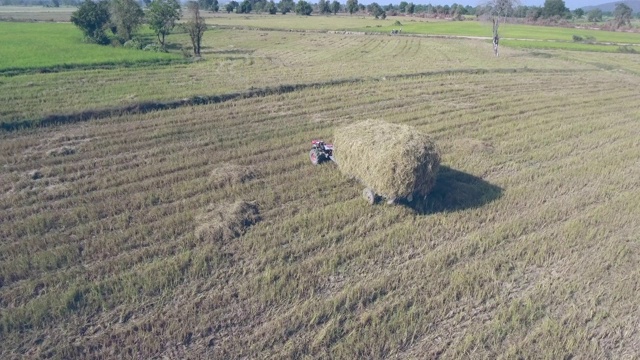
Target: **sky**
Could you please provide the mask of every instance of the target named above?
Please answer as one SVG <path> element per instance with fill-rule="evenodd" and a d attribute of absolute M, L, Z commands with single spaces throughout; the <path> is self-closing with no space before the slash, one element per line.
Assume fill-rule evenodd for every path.
<path fill-rule="evenodd" d="M 469 5 L 474 7 L 478 5 L 486 2 L 486 0 L 414 0 L 412 1 L 408 0 L 404 0 L 408 2 L 413 2 L 416 4 L 426 4 L 430 3 L 434 5 L 450 5 L 454 3 L 465 5 Z M 572 10 L 582 7 L 598 5 L 610 2 L 615 0 L 565 0 L 565 6 Z M 528 6 L 543 6 L 545 0 L 520 0 L 520 4 Z M 390 3 L 386 0 L 364 0 L 358 2 L 367 3 L 375 1 L 381 4 L 384 3 Z M 393 0 L 389 2 L 396 4 L 400 2 L 400 0 Z"/>

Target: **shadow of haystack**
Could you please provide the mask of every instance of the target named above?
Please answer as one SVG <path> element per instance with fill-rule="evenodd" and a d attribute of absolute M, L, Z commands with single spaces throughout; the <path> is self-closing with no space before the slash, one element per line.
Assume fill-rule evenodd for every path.
<path fill-rule="evenodd" d="M 501 197 L 503 189 L 498 186 L 489 183 L 476 176 L 450 168 L 446 166 L 441 166 L 434 187 L 427 197 L 415 199 L 410 203 L 403 203 L 404 205 L 413 209 L 420 214 L 430 214 L 440 212 L 449 212 L 478 207 L 491 202 Z"/>

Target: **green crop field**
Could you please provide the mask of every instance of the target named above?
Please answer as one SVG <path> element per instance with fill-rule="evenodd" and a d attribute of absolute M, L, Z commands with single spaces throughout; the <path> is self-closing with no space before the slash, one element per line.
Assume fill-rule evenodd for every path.
<path fill-rule="evenodd" d="M 39 68 L 72 66 L 79 65 L 99 65 L 104 64 L 145 62 L 180 58 L 175 54 L 139 51 L 130 49 L 109 47 L 84 43 L 82 32 L 70 23 L 38 23 L 14 22 L 0 22 L 0 43 L 2 43 L 2 56 L 0 56 L 0 72 Z"/>
<path fill-rule="evenodd" d="M 584 37 L 590 36 L 601 42 L 624 43 L 640 44 L 640 34 L 632 33 L 605 31 L 571 28 L 526 25 L 505 23 L 501 25 L 500 37 L 505 38 L 520 39 L 572 41 L 572 35 L 578 35 Z M 450 21 L 440 21 L 436 20 L 415 22 L 409 21 L 402 22 L 402 18 L 398 18 L 402 25 L 403 32 L 421 34 L 446 35 L 452 35 L 488 37 L 492 37 L 492 24 L 489 22 L 477 21 L 464 21 L 460 22 Z M 386 31 L 395 27 L 391 24 L 396 20 L 386 20 L 382 31 Z"/>
<path fill-rule="evenodd" d="M 485 40 L 326 32 L 371 26 L 368 19 L 331 18 L 286 16 L 279 21 L 307 21 L 308 32 L 287 30 L 274 25 L 249 26 L 245 23 L 269 18 L 217 15 L 208 17 L 208 22 L 229 21 L 204 33 L 203 61 L 106 67 L 62 68 L 50 73 L 27 72 L 0 76 L 0 359 L 39 358 L 340 358 L 445 358 L 630 359 L 640 357 L 639 307 L 640 279 L 640 97 L 638 90 L 640 55 L 505 47 L 497 59 Z M 342 174 L 334 163 L 311 166 L 308 157 L 311 139 L 333 140 L 334 130 L 367 118 L 409 125 L 431 135 L 440 148 L 443 163 L 431 195 L 408 204 L 369 206 L 361 196 L 364 185 Z M 190 41 L 184 33 L 169 35 L 171 57 Z M 50 24 L 28 24 L 34 32 Z M 123 49 L 106 48 L 105 58 Z M 90 54 L 93 45 L 76 44 Z"/>

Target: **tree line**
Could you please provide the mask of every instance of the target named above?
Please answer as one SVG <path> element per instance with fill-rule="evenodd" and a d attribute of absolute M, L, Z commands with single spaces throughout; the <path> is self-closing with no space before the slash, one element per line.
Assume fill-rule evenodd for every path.
<path fill-rule="evenodd" d="M 516 6 L 509 0 L 498 0 L 476 7 L 476 14 L 487 14 L 492 13 L 492 7 L 506 5 L 505 14 L 507 17 L 522 18 L 532 21 L 536 21 L 540 19 L 581 19 L 584 17 L 591 22 L 599 22 L 603 21 L 603 16 L 610 16 L 614 18 L 614 22 L 620 26 L 624 24 L 629 24 L 632 17 L 632 9 L 624 3 L 617 3 L 613 13 L 603 13 L 601 9 L 596 8 L 586 13 L 582 8 L 578 8 L 572 11 L 566 7 L 564 0 L 545 0 L 544 6 L 528 6 L 520 5 Z"/>
<path fill-rule="evenodd" d="M 397 15 L 422 15 L 430 17 L 441 17 L 459 19 L 466 15 L 472 15 L 479 16 L 491 14 L 494 4 L 506 3 L 509 7 L 509 17 L 525 19 L 533 22 L 543 19 L 580 19 L 584 18 L 591 22 L 601 22 L 605 16 L 613 17 L 614 27 L 629 25 L 633 11 L 629 6 L 623 3 L 617 3 L 614 12 L 604 12 L 596 8 L 586 13 L 581 7 L 572 11 L 565 6 L 564 0 L 545 0 L 544 6 L 533 6 L 519 5 L 510 0 L 492 1 L 473 7 L 454 3 L 450 5 L 415 4 L 412 2 L 402 1 L 397 5 L 392 4 L 381 5 L 376 2 L 366 5 L 358 3 L 358 0 L 348 0 L 343 4 L 336 0 L 318 0 L 317 4 L 304 0 L 281 0 L 276 3 L 274 0 L 244 0 L 240 1 L 232 0 L 220 5 L 218 0 L 197 0 L 201 9 L 206 11 L 248 14 L 252 12 L 256 13 L 283 14 L 294 12 L 299 15 L 310 15 L 316 13 L 325 15 L 343 12 L 351 14 L 358 13 L 366 13 L 377 18 L 384 18 Z M 82 0 L 0 0 L 0 5 L 34 5 L 58 7 L 63 6 L 82 6 Z M 139 5 L 149 7 L 153 0 L 136 0 Z"/>
<path fill-rule="evenodd" d="M 343 12 L 352 15 L 358 13 L 365 13 L 374 17 L 383 19 L 387 16 L 406 15 L 422 15 L 433 17 L 461 19 L 464 15 L 480 16 L 492 14 L 496 4 L 504 4 L 508 9 L 508 17 L 525 19 L 531 21 L 537 21 L 543 19 L 581 19 L 585 17 L 590 22 L 599 22 L 603 20 L 603 16 L 613 16 L 617 24 L 622 22 L 619 18 L 625 18 L 624 23 L 630 23 L 632 9 L 623 3 L 617 4 L 616 9 L 613 13 L 604 13 L 597 8 L 586 13 L 583 9 L 579 8 L 572 11 L 566 7 L 564 0 L 545 0 L 543 6 L 533 6 L 519 5 L 510 0 L 492 1 L 473 7 L 455 3 L 448 5 L 416 4 L 412 2 L 402 1 L 396 5 L 392 4 L 384 5 L 374 2 L 368 5 L 364 5 L 356 0 L 348 0 L 343 4 L 336 0 L 320 0 L 316 3 L 312 3 L 305 0 L 281 0 L 277 2 L 273 0 L 245 0 L 239 1 L 233 0 L 219 7 L 217 0 L 203 0 L 210 2 L 210 6 L 203 5 L 203 8 L 214 12 L 221 11 L 244 14 L 253 13 L 285 14 L 293 12 L 299 15 L 310 15 L 314 13 L 324 15 L 335 14 Z"/>
<path fill-rule="evenodd" d="M 147 13 L 143 11 L 142 6 L 134 0 L 103 0 L 99 1 L 85 0 L 71 16 L 71 22 L 81 30 L 89 42 L 105 45 L 114 41 L 124 44 L 132 40 L 134 34 L 145 21 L 154 32 L 162 50 L 166 50 L 166 38 L 174 29 L 182 14 L 182 8 L 178 0 L 151 0 L 145 3 L 147 7 Z M 186 2 L 187 20 L 183 25 L 184 29 L 190 36 L 194 53 L 197 57 L 200 54 L 202 36 L 206 29 L 205 21 L 200 12 L 201 3 L 193 1 Z"/>

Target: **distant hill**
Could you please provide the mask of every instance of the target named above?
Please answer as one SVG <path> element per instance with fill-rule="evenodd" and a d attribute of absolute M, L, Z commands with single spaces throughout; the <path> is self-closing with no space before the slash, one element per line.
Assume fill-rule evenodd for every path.
<path fill-rule="evenodd" d="M 640 12 L 640 0 L 627 0 L 623 1 L 618 1 L 606 3 L 594 6 L 588 6 L 581 8 L 586 12 L 598 8 L 604 12 L 613 12 L 616 4 L 621 2 L 632 8 L 634 13 Z"/>

